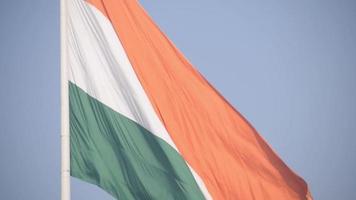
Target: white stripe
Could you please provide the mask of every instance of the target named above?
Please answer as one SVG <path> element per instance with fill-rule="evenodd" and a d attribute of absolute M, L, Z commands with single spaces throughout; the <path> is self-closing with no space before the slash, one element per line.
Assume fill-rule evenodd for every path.
<path fill-rule="evenodd" d="M 121 43 L 109 20 L 95 7 L 81 0 L 72 0 L 69 4 L 69 14 L 70 12 L 69 27 L 70 33 L 68 38 L 69 58 L 69 80 L 85 91 L 90 95 L 109 107 L 139 124 L 169 144 L 179 152 L 167 131 L 156 114 L 130 63 Z M 201 190 L 207 199 L 212 199 L 202 180 L 189 165 L 195 179 Z"/>

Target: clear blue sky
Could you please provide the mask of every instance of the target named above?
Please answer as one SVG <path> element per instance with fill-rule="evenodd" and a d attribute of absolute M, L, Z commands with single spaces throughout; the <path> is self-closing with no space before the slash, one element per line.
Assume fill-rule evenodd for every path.
<path fill-rule="evenodd" d="M 163 30 L 177 45 L 200 71 L 254 126 L 290 167 L 307 181 L 316 200 L 356 200 L 356 23 L 356 2 L 352 0 L 274 0 L 270 1 L 258 0 L 169 0 L 141 0 L 142 4 Z M 47 0 L 28 1 L 24 0 L 0 0 L 0 183 L 0 199 L 13 200 L 45 200 L 60 199 L 60 146 L 59 125 L 60 120 L 59 105 L 59 2 Z M 110 196 L 94 186 L 72 179 L 72 200 L 113 200 Z"/>

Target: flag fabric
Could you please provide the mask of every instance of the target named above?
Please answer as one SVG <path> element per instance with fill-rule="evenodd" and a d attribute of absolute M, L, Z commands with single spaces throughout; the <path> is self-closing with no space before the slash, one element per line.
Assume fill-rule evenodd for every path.
<path fill-rule="evenodd" d="M 66 42 L 68 47 L 68 67 L 70 123 L 71 175 L 100 187 L 117 199 L 123 200 L 138 199 L 211 199 L 224 200 L 228 199 L 255 200 L 269 199 L 278 200 L 312 200 L 306 183 L 283 162 L 254 129 L 193 67 L 173 44 L 159 29 L 136 0 L 69 0 L 68 5 L 68 26 Z"/>

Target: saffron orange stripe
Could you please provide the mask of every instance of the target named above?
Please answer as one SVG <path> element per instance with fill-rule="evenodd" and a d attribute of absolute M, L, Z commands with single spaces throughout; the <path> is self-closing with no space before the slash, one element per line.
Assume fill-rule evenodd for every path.
<path fill-rule="evenodd" d="M 193 168 L 203 180 L 213 198 L 221 200 L 230 199 L 271 199 L 275 200 L 296 199 L 312 199 L 309 193 L 307 184 L 291 170 L 285 164 L 268 145 L 248 122 L 209 84 L 193 67 L 158 28 L 136 0 L 89 0 L 92 4 L 102 11 L 111 21 L 120 39 L 132 65 L 142 85 L 157 113 L 183 157 Z"/>

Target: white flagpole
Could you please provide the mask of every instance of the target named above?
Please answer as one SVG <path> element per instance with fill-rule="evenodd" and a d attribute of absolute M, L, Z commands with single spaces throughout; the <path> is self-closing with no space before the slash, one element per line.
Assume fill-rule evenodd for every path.
<path fill-rule="evenodd" d="M 69 100 L 67 70 L 67 47 L 66 43 L 67 23 L 67 0 L 60 0 L 60 42 L 61 48 L 60 52 L 61 84 L 61 200 L 70 200 L 70 149 L 69 116 Z"/>

